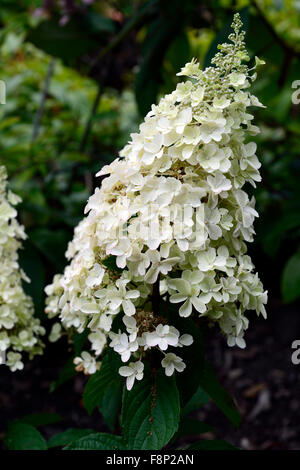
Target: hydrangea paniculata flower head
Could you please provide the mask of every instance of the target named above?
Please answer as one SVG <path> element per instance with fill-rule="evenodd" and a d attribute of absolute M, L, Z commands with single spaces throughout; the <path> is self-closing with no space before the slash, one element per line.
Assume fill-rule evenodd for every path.
<path fill-rule="evenodd" d="M 22 353 L 28 353 L 30 359 L 36 355 L 42 353 L 43 345 L 40 338 L 45 332 L 38 319 L 34 318 L 34 312 L 32 300 L 23 290 L 22 281 L 29 281 L 25 274 L 20 268 L 18 262 L 18 251 L 21 246 L 21 240 L 26 238 L 23 227 L 16 221 L 17 212 L 14 206 L 20 201 L 19 197 L 7 190 L 7 177 L 5 168 L 0 165 L 0 279 L 0 342 L 1 362 L 3 362 L 5 356 L 5 364 L 13 371 L 23 368 Z"/>
<path fill-rule="evenodd" d="M 233 23 L 233 32 L 229 37 L 230 43 L 221 45 L 212 66 L 202 71 L 195 60 L 185 65 L 178 75 L 188 76 L 188 80 L 178 84 L 175 90 L 161 99 L 158 105 L 153 105 L 137 133 L 131 135 L 131 140 L 113 163 L 103 168 L 97 175 L 108 175 L 90 198 L 85 209 L 86 216 L 76 228 L 74 238 L 66 251 L 70 262 L 63 275 L 57 275 L 46 291 L 48 295 L 47 311 L 51 317 L 59 315 L 65 328 L 73 328 L 80 332 L 87 327 L 90 331 L 91 350 L 99 358 L 106 345 L 119 353 L 123 362 L 130 364 L 119 369 L 131 388 L 135 378 L 141 380 L 143 372 L 142 362 L 154 347 L 160 352 L 162 365 L 167 375 L 189 368 L 176 353 L 193 343 L 193 338 L 184 331 L 178 331 L 157 309 L 157 298 L 178 305 L 177 315 L 183 317 L 199 317 L 219 326 L 230 346 L 245 347 L 244 334 L 249 322 L 246 312 L 251 309 L 264 316 L 267 295 L 248 255 L 246 242 L 252 242 L 254 233 L 253 222 L 258 215 L 254 207 L 255 201 L 249 198 L 243 187 L 248 182 L 254 186 L 261 180 L 255 143 L 248 139 L 260 131 L 252 123 L 253 116 L 247 108 L 262 105 L 247 89 L 255 78 L 256 65 L 251 69 L 245 64 L 249 59 L 244 43 L 244 33 L 240 32 L 241 22 L 237 14 Z M 112 330 L 113 321 L 119 313 L 123 318 L 123 327 L 117 332 Z"/>

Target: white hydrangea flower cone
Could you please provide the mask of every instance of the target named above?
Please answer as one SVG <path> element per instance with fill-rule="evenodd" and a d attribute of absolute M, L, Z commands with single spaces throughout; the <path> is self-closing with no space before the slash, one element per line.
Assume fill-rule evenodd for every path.
<path fill-rule="evenodd" d="M 254 186 L 261 180 L 255 142 L 248 141 L 248 136 L 257 134 L 260 130 L 252 124 L 253 117 L 247 108 L 262 105 L 247 89 L 255 78 L 254 69 L 242 63 L 249 60 L 244 43 L 244 33 L 240 31 L 241 23 L 237 14 L 233 24 L 234 31 L 229 37 L 231 43 L 223 44 L 213 60 L 213 66 L 201 71 L 195 60 L 185 66 L 179 74 L 190 77 L 152 108 L 141 125 L 139 134 L 131 134 L 131 141 L 120 153 L 120 157 L 99 172 L 99 176 L 108 175 L 89 199 L 85 211 L 87 215 L 76 228 L 74 238 L 66 251 L 70 262 L 62 276 L 58 275 L 46 290 L 48 297 L 46 310 L 51 317 L 59 315 L 65 328 L 73 327 L 79 332 L 88 327 L 91 331 L 91 348 L 99 357 L 105 347 L 104 334 L 109 346 L 120 354 L 123 362 L 135 359 L 140 362 L 150 348 L 161 350 L 162 364 L 168 374 L 185 369 L 180 357 L 165 350 L 190 345 L 194 339 L 170 325 L 157 311 L 157 296 L 178 306 L 178 315 L 184 318 L 191 316 L 206 317 L 209 322 L 218 324 L 231 346 L 245 347 L 244 333 L 248 326 L 247 310 L 253 310 L 264 315 L 267 296 L 247 252 L 246 242 L 252 242 L 254 233 L 253 222 L 258 215 L 254 207 L 254 198 L 250 199 L 242 187 L 248 182 Z M 112 321 L 120 311 L 124 318 L 124 331 L 116 333 L 111 332 Z M 130 371 L 122 368 L 122 375 Z M 101 332 L 100 343 L 96 333 Z"/>
<path fill-rule="evenodd" d="M 22 353 L 28 353 L 30 359 L 36 355 L 42 353 L 43 345 L 40 338 L 45 332 L 38 319 L 34 318 L 34 312 L 32 300 L 23 290 L 22 281 L 30 281 L 19 267 L 18 260 L 18 251 L 21 246 L 21 240 L 26 238 L 23 227 L 16 220 L 17 212 L 14 206 L 21 201 L 19 197 L 7 190 L 7 177 L 5 168 L 0 165 L 0 257 L 1 261 L 0 266 L 0 342 L 1 362 L 4 363 L 13 371 L 23 368 L 23 364 Z"/>

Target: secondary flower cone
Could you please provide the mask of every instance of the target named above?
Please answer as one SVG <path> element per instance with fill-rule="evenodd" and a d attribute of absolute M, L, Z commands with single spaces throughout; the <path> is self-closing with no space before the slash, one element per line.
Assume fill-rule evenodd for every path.
<path fill-rule="evenodd" d="M 30 358 L 42 353 L 43 347 L 40 336 L 45 334 L 45 330 L 40 324 L 39 320 L 34 317 L 34 312 L 32 300 L 23 290 L 22 281 L 29 281 L 25 274 L 20 268 L 18 262 L 18 251 L 21 246 L 21 240 L 26 238 L 24 228 L 16 220 L 17 212 L 14 206 L 21 200 L 18 196 L 7 190 L 7 177 L 5 168 L 0 165 L 0 343 L 1 363 L 5 362 L 6 365 L 13 371 L 23 368 L 22 353 L 28 353 Z"/>
<path fill-rule="evenodd" d="M 48 298 L 46 311 L 51 317 L 59 315 L 65 329 L 74 328 L 81 333 L 86 327 L 90 330 L 91 351 L 76 359 L 77 367 L 89 373 L 95 372 L 100 364 L 98 360 L 110 337 L 109 346 L 120 354 L 123 362 L 137 360 L 121 368 L 119 372 L 127 378 L 127 387 L 131 388 L 135 379 L 141 380 L 143 376 L 143 360 L 150 349 L 155 348 L 161 352 L 163 366 L 167 375 L 189 368 L 174 352 L 175 348 L 187 347 L 194 341 L 191 336 L 177 330 L 156 309 L 157 296 L 178 306 L 178 315 L 182 317 L 206 317 L 209 322 L 218 324 L 231 346 L 245 347 L 244 333 L 248 326 L 247 310 L 253 310 L 264 315 L 267 296 L 247 252 L 246 242 L 252 242 L 254 233 L 253 222 L 258 215 L 254 207 L 254 202 L 242 188 L 247 181 L 254 186 L 261 179 L 255 143 L 248 140 L 249 136 L 257 134 L 260 130 L 252 124 L 253 117 L 247 108 L 262 105 L 247 89 L 256 76 L 254 68 L 262 62 L 257 59 L 252 69 L 243 63 L 249 61 L 239 16 L 235 15 L 230 42 L 219 46 L 220 51 L 212 61 L 213 65 L 202 72 L 195 60 L 185 66 L 178 75 L 190 77 L 152 108 L 141 125 L 139 134 L 131 134 L 131 140 L 112 164 L 103 168 L 97 175 L 108 175 L 90 198 L 86 207 L 86 216 L 76 228 L 74 238 L 66 251 L 70 262 L 63 275 L 57 275 L 52 284 L 46 288 Z M 123 331 L 112 332 L 112 322 L 120 312 L 123 317 Z M 60 328 L 56 326 L 55 339 L 60 335 Z"/>

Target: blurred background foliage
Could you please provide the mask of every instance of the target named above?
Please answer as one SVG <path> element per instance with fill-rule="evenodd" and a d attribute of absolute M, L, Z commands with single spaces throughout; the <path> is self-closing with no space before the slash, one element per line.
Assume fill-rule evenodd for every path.
<path fill-rule="evenodd" d="M 263 181 L 255 191 L 260 218 L 256 225 L 257 237 L 250 250 L 265 285 L 275 301 L 292 302 L 300 296 L 300 103 L 300 92 L 292 88 L 293 81 L 300 80 L 300 0 L 102 0 L 17 0 L 1 0 L 0 19 L 0 79 L 6 82 L 6 104 L 0 106 L 0 161 L 7 166 L 12 188 L 24 198 L 19 213 L 29 236 L 21 255 L 21 262 L 32 281 L 27 291 L 34 297 L 38 316 L 43 316 L 43 287 L 65 264 L 64 253 L 75 226 L 82 217 L 85 201 L 99 183 L 93 176 L 104 164 L 113 160 L 154 102 L 175 87 L 177 80 L 176 74 L 185 63 L 195 56 L 205 68 L 216 51 L 216 45 L 226 39 L 234 12 L 240 11 L 247 34 L 246 41 L 251 56 L 257 55 L 267 61 L 252 90 L 267 107 L 257 112 L 256 121 L 262 132 L 257 138 L 259 157 L 262 163 Z"/>

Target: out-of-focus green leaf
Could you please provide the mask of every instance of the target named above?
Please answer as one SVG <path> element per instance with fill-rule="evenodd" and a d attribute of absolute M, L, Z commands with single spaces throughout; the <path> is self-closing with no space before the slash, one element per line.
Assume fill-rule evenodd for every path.
<path fill-rule="evenodd" d="M 290 230 L 300 227 L 299 205 L 296 201 L 296 204 L 290 207 L 291 208 L 287 207 L 282 215 L 279 215 L 275 220 L 274 216 L 271 220 L 265 220 L 264 226 L 262 224 L 260 237 L 263 248 L 266 253 L 270 256 L 275 256 L 280 246 L 283 236 Z"/>
<path fill-rule="evenodd" d="M 83 396 L 83 403 L 89 414 L 91 414 L 95 407 L 98 406 L 100 411 L 103 415 L 106 422 L 113 431 L 115 424 L 121 406 L 123 383 L 123 379 L 118 373 L 121 362 L 119 356 L 111 350 L 105 354 L 99 371 L 91 376 L 85 388 Z"/>
<path fill-rule="evenodd" d="M 69 380 L 74 377 L 77 373 L 75 369 L 75 366 L 73 362 L 74 357 L 70 357 L 67 361 L 65 365 L 60 373 L 58 378 L 56 381 L 52 382 L 50 388 L 50 392 L 53 392 L 62 385 Z"/>
<path fill-rule="evenodd" d="M 46 450 L 47 446 L 46 442 L 41 433 L 32 426 L 28 424 L 20 422 L 18 422 L 10 425 L 7 433 L 5 439 L 5 443 L 10 450 Z"/>
<path fill-rule="evenodd" d="M 109 18 L 102 15 L 94 11 L 89 11 L 85 14 L 84 19 L 84 21 L 87 26 L 88 30 L 92 33 L 114 33 L 116 29 L 114 21 Z"/>
<path fill-rule="evenodd" d="M 81 22 L 73 18 L 64 26 L 60 25 L 57 19 L 52 19 L 44 21 L 35 28 L 30 31 L 26 39 L 31 42 L 36 46 L 49 54 L 64 60 L 72 60 L 80 56 L 90 50 L 98 46 L 97 42 L 87 35 L 86 31 L 82 26 Z"/>
<path fill-rule="evenodd" d="M 176 0 L 173 4 L 173 8 L 170 9 L 166 2 L 162 2 L 162 14 L 154 21 L 149 25 L 146 37 L 143 44 L 143 59 L 136 77 L 135 84 L 135 91 L 138 108 L 141 114 L 144 115 L 148 112 L 152 104 L 155 103 L 159 84 L 161 80 L 161 73 L 162 63 L 166 53 L 171 43 L 181 33 L 185 20 L 183 3 Z M 168 10 L 163 12 L 165 6 Z"/>
<path fill-rule="evenodd" d="M 181 414 L 183 415 L 187 415 L 193 411 L 197 410 L 203 406 L 211 400 L 210 396 L 206 393 L 204 391 L 201 387 L 198 387 L 198 388 L 194 394 L 183 408 Z"/>
<path fill-rule="evenodd" d="M 173 72 L 178 73 L 182 67 L 191 59 L 190 54 L 191 53 L 190 49 L 190 45 L 187 33 L 183 30 L 178 35 L 171 44 L 167 52 L 166 57 L 171 64 L 172 64 Z"/>
<path fill-rule="evenodd" d="M 36 229 L 30 232 L 30 239 L 35 245 L 43 254 L 55 267 L 59 271 L 63 270 L 65 263 L 65 253 L 69 239 L 69 233 L 63 230 L 53 230 L 45 228 L 39 228 L 41 229 Z"/>
<path fill-rule="evenodd" d="M 200 385 L 203 389 L 212 399 L 215 403 L 236 428 L 238 427 L 242 419 L 232 399 L 226 390 L 222 386 L 217 379 L 215 374 L 210 364 L 206 360 Z"/>
<path fill-rule="evenodd" d="M 24 244 L 22 249 L 19 253 L 19 262 L 21 267 L 24 271 L 30 280 L 30 283 L 24 282 L 24 288 L 27 294 L 31 296 L 34 302 L 35 309 L 36 315 L 41 319 L 44 315 L 44 291 L 46 275 L 45 274 L 45 268 L 41 258 L 40 254 L 33 244 L 28 240 Z"/>
<path fill-rule="evenodd" d="M 48 448 L 67 446 L 78 440 L 91 434 L 95 434 L 95 430 L 90 429 L 69 428 L 68 430 L 62 432 L 55 435 L 50 438 L 47 444 Z"/>
<path fill-rule="evenodd" d="M 300 295 L 300 251 L 296 252 L 288 261 L 285 266 L 283 271 L 281 285 L 282 295 L 284 302 L 291 302 L 297 299 Z"/>
<path fill-rule="evenodd" d="M 184 417 L 181 421 L 179 427 L 179 428 L 175 435 L 174 434 L 173 442 L 183 436 L 196 436 L 204 433 L 213 431 L 215 429 L 209 425 L 196 419 L 191 418 L 187 417 Z"/>
<path fill-rule="evenodd" d="M 35 427 L 39 427 L 59 422 L 63 420 L 62 416 L 57 413 L 47 412 L 43 412 L 41 413 L 35 413 L 24 416 L 20 421 L 20 422 L 28 424 Z"/>

